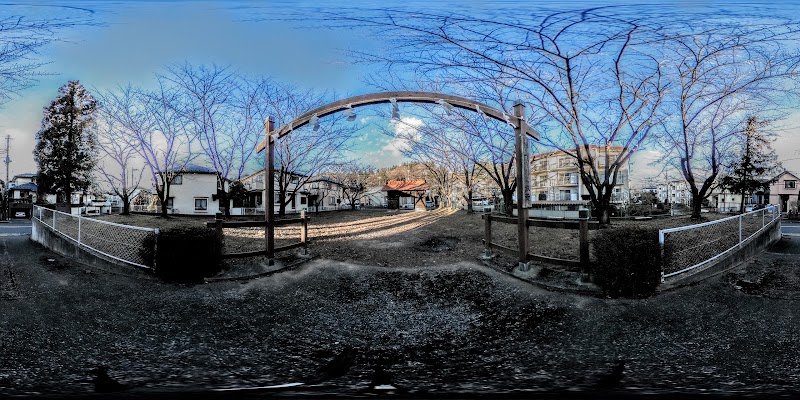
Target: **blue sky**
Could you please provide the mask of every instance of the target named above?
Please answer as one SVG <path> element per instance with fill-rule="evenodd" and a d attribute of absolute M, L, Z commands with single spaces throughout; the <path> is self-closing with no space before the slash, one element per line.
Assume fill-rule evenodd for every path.
<path fill-rule="evenodd" d="M 306 87 L 336 92 L 338 98 L 371 92 L 363 82 L 364 76 L 370 72 L 370 65 L 352 63 L 340 50 L 347 49 L 380 50 L 381 40 L 363 31 L 311 29 L 302 21 L 279 21 L 282 11 L 289 7 L 306 10 L 312 14 L 316 6 L 336 10 L 339 6 L 334 2 L 316 4 L 312 2 L 132 1 L 71 1 L 73 2 L 29 3 L 2 6 L 8 13 L 28 15 L 91 15 L 101 26 L 82 27 L 62 32 L 65 41 L 49 45 L 40 52 L 41 59 L 50 62 L 44 69 L 57 74 L 43 77 L 36 86 L 25 91 L 22 97 L 5 104 L 0 111 L 0 136 L 12 135 L 11 174 L 36 171 L 32 155 L 35 134 L 40 125 L 42 110 L 57 94 L 57 88 L 72 79 L 78 79 L 89 88 L 108 89 L 120 84 L 149 85 L 154 73 L 170 63 L 185 61 L 229 65 L 243 73 L 267 75 Z M 360 136 L 364 160 L 382 166 L 401 161 L 401 155 L 393 148 L 391 139 L 374 130 L 367 129 Z M 791 170 L 800 171 L 800 111 L 790 116 L 780 130 L 781 137 L 775 147 L 781 159 L 799 158 L 783 162 Z M 472 10 L 477 13 L 486 13 L 495 8 L 516 9 L 518 1 L 473 1 L 448 3 L 459 6 L 459 11 Z M 643 177 L 656 170 L 648 164 L 660 157 L 656 152 L 642 151 L 633 162 L 634 174 Z M 670 3 L 676 7 L 690 11 L 698 7 L 720 7 L 731 2 L 686 2 Z M 430 6 L 431 2 L 408 1 L 394 4 L 405 7 Z M 384 2 L 376 3 L 359 2 L 359 6 L 385 6 Z M 552 1 L 537 3 L 552 7 L 564 3 Z M 572 3 L 571 6 L 598 5 L 598 2 Z M 446 10 L 450 6 L 444 2 L 435 6 Z M 739 6 L 747 8 L 752 3 L 738 2 Z"/>

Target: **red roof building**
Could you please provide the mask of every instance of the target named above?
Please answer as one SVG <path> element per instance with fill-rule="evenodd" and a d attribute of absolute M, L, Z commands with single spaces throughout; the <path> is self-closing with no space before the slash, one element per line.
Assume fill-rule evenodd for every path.
<path fill-rule="evenodd" d="M 425 180 L 395 180 L 387 182 L 381 190 L 387 192 L 387 207 L 390 209 L 400 209 L 400 197 L 412 197 L 414 200 L 414 209 L 418 211 L 426 211 L 425 199 L 430 190 L 429 186 Z"/>

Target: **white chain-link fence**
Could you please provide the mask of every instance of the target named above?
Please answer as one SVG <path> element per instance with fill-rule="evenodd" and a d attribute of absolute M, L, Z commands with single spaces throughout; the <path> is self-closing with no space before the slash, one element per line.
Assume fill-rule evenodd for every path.
<path fill-rule="evenodd" d="M 52 230 L 70 239 L 79 245 L 111 258 L 134 266 L 146 268 L 153 268 L 158 232 L 158 228 L 147 228 L 118 224 L 96 219 L 73 215 L 34 205 L 33 217 Z"/>
<path fill-rule="evenodd" d="M 688 226 L 659 230 L 659 241 L 663 250 L 663 277 L 666 278 L 686 272 L 701 266 L 726 254 L 741 244 L 765 230 L 774 221 L 780 218 L 780 213 L 776 206 L 769 206 L 763 209 L 714 221 Z"/>

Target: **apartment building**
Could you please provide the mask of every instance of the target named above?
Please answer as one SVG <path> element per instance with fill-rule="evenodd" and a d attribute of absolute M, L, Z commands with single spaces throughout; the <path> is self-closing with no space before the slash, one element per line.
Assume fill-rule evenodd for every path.
<path fill-rule="evenodd" d="M 692 198 L 690 186 L 685 180 L 674 180 L 667 182 L 656 184 L 656 195 L 660 202 L 666 204 L 681 204 L 689 206 L 691 203 Z"/>
<path fill-rule="evenodd" d="M 570 202 L 582 202 L 588 199 L 588 190 L 581 182 L 579 170 L 576 160 L 562 151 L 551 152 L 534 155 L 531 162 L 531 190 L 532 202 L 549 202 L 553 203 Z M 617 185 L 612 192 L 612 202 L 620 204 L 627 203 L 629 195 L 629 176 L 628 165 L 624 164 L 619 170 L 617 177 Z M 601 173 L 605 168 L 605 147 L 591 146 L 590 150 L 596 166 Z M 610 162 L 614 162 L 624 148 L 619 146 L 609 146 Z"/>

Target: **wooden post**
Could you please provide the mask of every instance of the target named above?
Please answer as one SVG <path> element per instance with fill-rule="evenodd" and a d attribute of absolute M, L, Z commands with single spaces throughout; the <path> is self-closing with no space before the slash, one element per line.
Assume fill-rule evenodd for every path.
<path fill-rule="evenodd" d="M 267 144 L 267 148 L 265 152 L 265 187 L 264 185 L 265 195 L 264 203 L 265 211 L 265 238 L 267 265 L 273 265 L 274 261 L 274 192 L 274 140 L 271 135 L 274 130 L 274 121 L 272 117 L 268 117 L 265 123 L 265 139 Z"/>
<path fill-rule="evenodd" d="M 220 247 L 222 247 L 223 237 L 223 224 L 222 213 L 218 212 L 215 215 L 215 230 L 216 234 L 217 242 Z"/>
<path fill-rule="evenodd" d="M 582 272 L 588 272 L 589 262 L 589 238 L 588 232 L 589 210 L 581 208 L 583 209 L 579 209 L 579 231 L 580 253 L 580 263 Z"/>
<path fill-rule="evenodd" d="M 524 132 L 525 120 L 525 108 L 523 104 L 518 103 L 513 106 L 515 119 L 518 125 L 515 127 L 516 173 L 517 207 L 518 243 L 519 249 L 518 254 L 520 271 L 526 271 L 530 268 L 527 258 L 529 248 L 528 235 L 529 229 L 527 224 L 528 216 L 528 210 L 526 207 L 526 201 L 529 194 L 529 186 L 528 181 L 531 176 L 525 176 L 524 171 L 529 169 L 524 167 L 524 163 L 529 162 L 526 150 L 527 139 Z"/>
<path fill-rule="evenodd" d="M 485 234 L 484 239 L 485 245 L 485 249 L 483 257 L 485 259 L 489 259 L 493 257 L 492 253 L 491 242 L 492 238 L 491 225 L 491 212 L 484 214 L 485 222 Z"/>
<path fill-rule="evenodd" d="M 301 241 L 303 245 L 302 250 L 303 255 L 308 255 L 308 220 L 305 213 L 305 210 L 301 210 L 300 216 L 302 220 L 301 225 Z"/>

